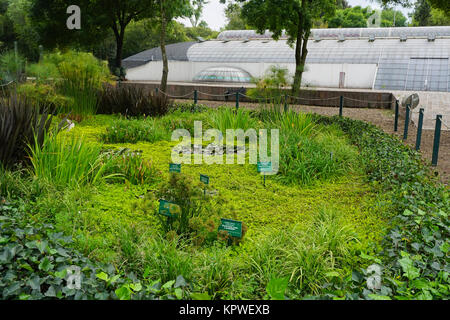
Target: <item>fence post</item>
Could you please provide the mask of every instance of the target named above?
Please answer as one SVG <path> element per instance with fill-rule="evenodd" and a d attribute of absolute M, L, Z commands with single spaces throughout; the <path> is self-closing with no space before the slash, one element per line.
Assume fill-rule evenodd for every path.
<path fill-rule="evenodd" d="M 287 112 L 288 110 L 288 104 L 287 102 L 288 98 L 287 94 L 285 94 L 284 105 L 284 112 Z"/>
<path fill-rule="evenodd" d="M 19 81 L 21 69 L 19 65 L 18 48 L 18 42 L 16 41 L 14 41 L 14 51 L 15 61 L 16 73 L 17 81 Z"/>
<path fill-rule="evenodd" d="M 416 140 L 416 144 L 415 148 L 418 152 L 420 150 L 421 140 L 423 123 L 424 113 L 424 109 L 422 108 L 420 108 L 419 113 L 418 127 Z"/>
<path fill-rule="evenodd" d="M 239 108 L 239 97 L 240 93 L 238 92 L 236 92 L 236 110 L 240 109 Z"/>
<path fill-rule="evenodd" d="M 344 97 L 342 96 L 340 96 L 340 103 L 339 116 L 342 117 L 343 115 L 343 107 Z"/>
<path fill-rule="evenodd" d="M 410 104 L 406 105 L 405 122 L 404 131 L 403 140 L 406 140 L 408 135 L 409 124 L 410 120 Z"/>
<path fill-rule="evenodd" d="M 441 129 L 442 115 L 437 115 L 436 117 L 436 121 L 434 137 L 433 151 L 432 158 L 432 166 L 437 166 L 438 161 L 439 145 L 440 143 Z"/>
<path fill-rule="evenodd" d="M 39 45 L 39 62 L 42 62 L 43 58 L 43 53 L 44 55 L 43 50 L 43 46 L 41 45 Z"/>
<path fill-rule="evenodd" d="M 198 91 L 196 90 L 194 90 L 194 104 L 197 105 L 198 101 Z"/>
<path fill-rule="evenodd" d="M 395 111 L 394 128 L 394 132 L 397 132 L 398 131 L 398 127 L 399 111 L 399 100 L 396 100 L 395 105 Z"/>

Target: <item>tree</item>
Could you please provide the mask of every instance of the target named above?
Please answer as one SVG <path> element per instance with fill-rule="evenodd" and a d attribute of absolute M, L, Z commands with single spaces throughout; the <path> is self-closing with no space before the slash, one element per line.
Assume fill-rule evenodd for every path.
<path fill-rule="evenodd" d="M 285 29 L 288 39 L 288 43 L 293 46 L 295 43 L 295 56 L 296 66 L 293 86 L 292 90 L 295 95 L 299 92 L 306 59 L 308 53 L 307 46 L 311 31 L 314 19 L 331 16 L 335 13 L 336 5 L 336 0 L 239 0 L 244 3 L 242 9 L 242 13 L 250 25 L 255 27 L 257 31 L 261 33 L 268 29 L 273 33 L 273 39 L 278 40 Z"/>
<path fill-rule="evenodd" d="M 381 27 L 405 27 L 406 25 L 407 19 L 403 14 L 401 11 L 392 9 L 383 9 L 381 15 Z"/>
<path fill-rule="evenodd" d="M 193 41 L 197 41 L 199 37 L 200 37 L 206 40 L 213 39 L 215 39 L 219 33 L 219 32 L 211 30 L 205 21 L 203 21 L 196 27 L 185 27 L 184 30 L 189 40 Z"/>
<path fill-rule="evenodd" d="M 442 10 L 436 8 L 432 8 L 431 11 L 431 18 L 430 25 L 435 26 L 449 26 L 450 24 L 450 14 L 446 13 Z"/>
<path fill-rule="evenodd" d="M 437 8 L 433 8 L 430 4 L 428 0 L 418 0 L 415 7 L 413 14 L 411 15 L 413 19 L 412 25 L 417 26 L 446 26 L 450 25 L 450 15 L 445 13 L 443 10 Z"/>
<path fill-rule="evenodd" d="M 359 6 L 349 8 L 336 10 L 335 16 L 330 19 L 328 23 L 328 28 L 363 28 L 367 27 L 367 19 L 371 16 L 373 12 L 370 7 L 363 8 Z"/>
<path fill-rule="evenodd" d="M 202 15 L 204 6 L 210 2 L 207 0 L 192 0 L 191 11 L 192 9 L 192 14 L 189 18 L 193 28 L 199 26 L 201 17 Z"/>
<path fill-rule="evenodd" d="M 415 5 L 415 7 L 414 11 L 412 15 L 413 20 L 412 23 L 415 26 L 427 26 L 430 24 L 431 16 L 431 7 L 428 2 L 427 0 L 418 0 Z"/>
<path fill-rule="evenodd" d="M 450 17 L 450 1 L 446 0 L 428 0 L 428 1 L 432 8 L 435 8 L 443 11 L 443 13 Z M 396 5 L 400 5 L 404 7 L 411 7 L 415 1 L 411 0 L 379 0 L 377 1 L 386 6 L 387 5 L 392 4 Z"/>
<path fill-rule="evenodd" d="M 175 19 L 181 17 L 188 17 L 192 15 L 192 8 L 189 0 L 154 0 L 155 3 L 158 9 L 158 12 L 156 16 L 156 20 L 160 27 L 160 44 L 162 56 L 163 64 L 162 78 L 161 80 L 160 89 L 163 91 L 167 91 L 167 82 L 169 70 L 167 53 L 166 52 L 166 45 L 167 27 L 170 22 Z"/>
<path fill-rule="evenodd" d="M 242 8 L 240 4 L 234 2 L 230 2 L 227 6 L 225 10 L 225 15 L 227 19 L 227 24 L 224 29 L 227 30 L 244 30 L 249 29 L 249 27 L 242 16 Z"/>
<path fill-rule="evenodd" d="M 347 0 L 336 0 L 336 8 L 339 9 L 346 9 L 351 7 L 348 2 Z"/>
<path fill-rule="evenodd" d="M 38 44 L 39 36 L 30 20 L 30 16 L 31 0 L 2 0 L 0 3 L 0 41 L 3 48 L 7 50 L 12 48 L 14 41 L 18 42 L 20 52 L 26 57 L 32 60 L 36 60 L 39 56 Z"/>
<path fill-rule="evenodd" d="M 17 38 L 17 37 L 14 31 L 14 25 L 13 23 L 7 14 L 9 4 L 8 0 L 0 0 L 0 47 L 2 51 L 12 48 L 10 47 Z"/>
<path fill-rule="evenodd" d="M 87 46 L 91 46 L 106 38 L 108 34 L 107 29 L 111 29 L 115 37 L 116 45 L 115 67 L 121 69 L 122 65 L 123 51 L 123 46 L 126 28 L 133 21 L 137 21 L 152 15 L 154 2 L 153 0 L 80 0 L 79 4 L 82 14 L 82 30 L 68 30 L 66 26 L 66 21 L 67 17 L 66 10 L 68 6 L 72 4 L 73 0 L 33 0 L 33 16 L 45 41 L 54 47 L 62 44 Z"/>

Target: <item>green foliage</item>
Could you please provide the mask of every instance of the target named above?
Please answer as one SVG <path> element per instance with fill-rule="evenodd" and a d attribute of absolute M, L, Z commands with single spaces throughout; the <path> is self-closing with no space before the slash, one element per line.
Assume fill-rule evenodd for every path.
<path fill-rule="evenodd" d="M 202 188 L 199 183 L 195 184 L 192 179 L 182 173 L 170 174 L 170 180 L 161 186 L 157 193 L 157 197 L 173 203 L 179 206 L 179 212 L 172 217 L 168 217 L 162 216 L 157 212 L 163 227 L 164 231 L 169 237 L 173 237 L 173 234 L 191 238 L 197 246 L 205 243 L 209 243 L 217 239 L 217 230 L 220 218 L 220 207 L 217 207 L 217 202 L 213 201 L 210 197 L 206 197 Z"/>
<path fill-rule="evenodd" d="M 289 1 L 267 0 L 243 0 L 242 14 L 250 25 L 256 28 L 258 32 L 262 34 L 268 29 L 273 33 L 272 37 L 277 41 L 282 35 L 284 31 L 288 37 L 288 43 L 295 44 L 300 53 L 299 59 L 296 59 L 296 70 L 292 90 L 295 95 L 300 89 L 301 81 L 307 55 L 306 47 L 310 35 L 314 20 L 320 18 L 327 18 L 333 15 L 336 9 L 336 1 L 332 0 L 319 0 Z"/>
<path fill-rule="evenodd" d="M 392 9 L 384 9 L 381 14 L 381 27 L 405 27 L 406 25 L 407 19 L 403 14 L 401 11 Z M 395 16 L 395 21 L 394 18 L 394 14 Z"/>
<path fill-rule="evenodd" d="M 367 20 L 373 13 L 372 8 L 368 7 L 363 8 L 359 6 L 354 6 L 356 7 L 351 7 L 343 9 L 336 10 L 335 16 L 328 21 L 328 28 L 367 28 Z"/>
<path fill-rule="evenodd" d="M 53 113 L 57 113 L 61 110 L 67 110 L 73 103 L 72 99 L 64 96 L 57 93 L 54 87 L 50 85 L 41 83 L 26 83 L 20 85 L 17 89 L 17 93 L 27 98 L 27 100 L 36 105 L 47 108 L 49 110 Z"/>
<path fill-rule="evenodd" d="M 211 114 L 211 120 L 212 126 L 220 131 L 225 134 L 227 129 L 241 129 L 245 131 L 249 129 L 255 129 L 257 124 L 254 118 L 252 118 L 250 112 L 241 108 L 237 110 L 231 108 L 223 107 L 217 110 L 217 112 Z"/>
<path fill-rule="evenodd" d="M 35 137 L 35 143 L 29 147 L 30 151 L 30 157 L 33 168 L 34 175 L 40 179 L 44 179 L 58 185 L 64 185 L 75 186 L 89 183 L 96 184 L 106 179 L 115 177 L 117 174 L 110 174 L 106 175 L 105 170 L 112 167 L 112 157 L 106 153 L 102 153 L 102 146 L 85 143 L 82 138 L 62 136 L 60 139 L 56 134 L 46 134 L 43 139 L 42 144 L 42 148 L 37 142 L 37 137 Z"/>
<path fill-rule="evenodd" d="M 372 275 L 365 270 L 353 271 L 352 277 L 346 277 L 342 282 L 335 281 L 328 285 L 329 289 L 327 297 L 344 297 L 348 299 L 448 299 L 450 290 L 448 279 L 449 218 L 450 200 L 448 189 L 437 182 L 417 152 L 404 145 L 397 138 L 384 133 L 372 125 L 358 121 L 334 117 L 331 121 L 339 124 L 361 150 L 363 162 L 369 178 L 389 200 L 393 204 L 391 227 L 382 244 L 382 250 L 375 258 L 362 253 L 361 257 L 371 262 L 375 262 L 383 267 L 380 288 L 367 289 L 364 281 Z M 322 118 L 322 121 L 329 123 L 329 119 Z"/>
<path fill-rule="evenodd" d="M 74 103 L 71 109 L 65 111 L 69 112 L 71 111 L 76 115 L 91 115 L 96 113 L 97 109 L 97 93 L 105 81 L 109 81 L 109 70 L 107 64 L 99 61 L 90 53 L 74 52 L 67 52 L 61 56 L 61 60 L 58 65 L 58 69 L 63 81 L 58 85 L 63 94 L 73 99 Z"/>
<path fill-rule="evenodd" d="M 181 103 L 174 103 L 174 104 L 170 111 L 172 112 L 191 113 L 201 113 L 206 111 L 209 110 L 209 106 L 202 104 L 197 104 L 185 102 Z"/>
<path fill-rule="evenodd" d="M 285 293 L 287 289 L 289 281 L 289 278 L 285 277 L 286 278 L 272 278 L 267 285 L 266 290 L 269 297 L 273 300 L 284 300 L 285 298 Z"/>
<path fill-rule="evenodd" d="M 109 175 L 120 174 L 119 179 L 125 179 L 132 184 L 152 184 L 157 181 L 159 172 L 154 167 L 151 162 L 142 158 L 142 153 L 138 151 L 136 152 L 125 148 L 114 152 L 112 151 L 108 156 L 112 160 L 107 162 L 107 166 L 103 174 L 107 176 Z"/>
<path fill-rule="evenodd" d="M 32 104 L 24 98 L 14 94 L 6 98 L 0 98 L 0 166 L 10 166 L 17 162 L 25 161 L 27 154 L 27 144 L 31 144 L 32 147 L 39 147 L 43 141 L 45 133 L 50 128 L 52 117 L 46 109 L 40 115 L 40 109 Z"/>
<path fill-rule="evenodd" d="M 169 110 L 171 108 L 172 102 L 166 95 L 156 93 L 152 91 L 146 91 L 142 88 L 130 85 L 126 85 L 124 86 L 106 86 L 104 90 L 100 93 L 98 112 L 104 114 L 121 114 L 127 116 L 161 116 L 166 114 Z"/>
<path fill-rule="evenodd" d="M 135 119 L 121 119 L 117 120 L 110 126 L 106 128 L 106 132 L 101 135 L 102 140 L 107 143 L 135 143 L 141 141 L 154 142 L 162 140 L 167 140 L 170 138 L 170 134 L 164 125 L 156 119 L 146 118 L 141 120 Z"/>
<path fill-rule="evenodd" d="M 285 183 L 294 183 L 302 185 L 306 185 L 321 181 L 338 177 L 347 173 L 356 167 L 358 154 L 356 150 L 346 141 L 339 129 L 333 128 L 322 129 L 323 132 L 318 132 L 320 127 L 315 124 L 312 116 L 308 114 L 298 114 L 293 111 L 281 114 L 278 121 L 281 130 L 280 143 L 280 163 L 278 179 Z"/>
<path fill-rule="evenodd" d="M 167 282 L 162 282 L 151 277 L 150 269 L 145 271 L 140 281 L 132 274 L 124 275 L 116 272 L 113 266 L 96 263 L 91 261 L 72 248 L 72 239 L 56 231 L 52 225 L 28 221 L 27 217 L 13 204 L 0 202 L 0 242 L 2 246 L 0 250 L 0 297 L 4 300 L 11 300 L 72 299 L 76 300 L 87 299 L 98 299 L 102 300 L 113 299 L 127 300 L 134 299 L 138 300 L 143 299 L 149 300 L 158 299 L 186 299 L 190 294 L 190 286 L 182 276 L 175 276 Z M 78 268 L 80 277 L 80 288 L 69 288 L 70 276 L 69 266 Z"/>
<path fill-rule="evenodd" d="M 73 114 L 82 116 L 95 114 L 97 110 L 97 99 L 98 91 L 101 90 L 104 83 L 110 81 L 110 73 L 106 62 L 99 61 L 90 53 L 72 51 L 68 51 L 63 53 L 57 52 L 44 55 L 43 60 L 39 63 L 29 67 L 31 74 L 36 76 L 39 81 L 49 82 L 50 80 L 55 82 L 55 86 L 58 93 L 70 98 L 72 102 L 69 106 L 65 106 L 62 111 L 66 113 L 72 112 Z"/>
<path fill-rule="evenodd" d="M 252 88 L 248 90 L 248 95 L 258 100 L 260 104 L 265 105 L 269 102 L 269 105 L 281 105 L 284 101 L 285 92 L 284 90 L 290 86 L 291 81 L 288 69 L 275 66 L 271 66 L 270 68 L 262 78 L 256 78 L 252 80 L 256 84 L 256 88 Z"/>
<path fill-rule="evenodd" d="M 426 0 L 420 0 L 415 3 L 415 6 L 413 14 L 412 13 L 413 19 L 412 24 L 418 26 L 426 26 L 430 25 L 431 11 L 431 7 L 428 1 Z"/>
<path fill-rule="evenodd" d="M 23 77 L 23 73 L 25 70 L 25 60 L 22 56 L 18 54 L 16 55 L 14 51 L 9 51 L 0 55 L 0 81 L 3 83 L 7 83 L 11 81 L 21 81 Z"/>

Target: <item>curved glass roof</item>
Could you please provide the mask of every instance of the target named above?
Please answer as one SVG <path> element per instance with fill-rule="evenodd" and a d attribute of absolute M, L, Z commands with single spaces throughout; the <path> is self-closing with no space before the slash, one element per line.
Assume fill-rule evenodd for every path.
<path fill-rule="evenodd" d="M 382 59 L 400 60 L 412 57 L 446 58 L 450 57 L 450 39 L 437 39 L 431 42 L 426 39 L 412 39 L 402 42 L 397 39 L 379 39 L 372 42 L 358 39 L 340 42 L 336 40 L 314 41 L 308 41 L 308 50 L 307 63 L 338 63 L 377 64 Z M 287 40 L 272 41 L 256 40 L 249 41 L 209 41 L 195 44 L 188 49 L 187 56 L 189 61 L 199 62 L 248 63 L 252 62 L 283 63 L 295 63 L 295 53 L 293 48 L 288 45 Z"/>
<path fill-rule="evenodd" d="M 348 38 L 368 38 L 371 34 L 378 38 L 387 38 L 391 37 L 398 38 L 402 35 L 409 37 L 426 37 L 431 34 L 435 35 L 437 37 L 446 37 L 450 36 L 450 26 L 440 26 L 436 27 L 406 27 L 384 28 L 340 28 L 318 29 L 312 29 L 311 38 L 317 37 L 325 39 L 337 39 L 341 36 Z M 266 30 L 264 34 L 259 34 L 253 30 L 228 30 L 220 33 L 217 38 L 219 40 L 241 40 L 272 39 L 272 32 Z M 286 39 L 286 35 L 284 32 L 281 39 Z"/>
<path fill-rule="evenodd" d="M 247 72 L 241 69 L 232 67 L 211 67 L 213 68 L 208 68 L 202 71 L 195 76 L 193 80 L 201 82 L 246 82 L 246 83 L 251 81 L 251 75 Z"/>

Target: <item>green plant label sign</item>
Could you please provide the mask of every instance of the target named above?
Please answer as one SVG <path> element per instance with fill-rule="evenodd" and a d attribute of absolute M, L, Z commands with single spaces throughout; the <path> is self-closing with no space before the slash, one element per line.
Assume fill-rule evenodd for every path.
<path fill-rule="evenodd" d="M 175 172 L 180 173 L 181 171 L 181 164 L 175 164 L 171 163 L 169 167 L 169 172 Z"/>
<path fill-rule="evenodd" d="M 206 175 L 200 174 L 200 181 L 205 184 L 208 185 L 209 183 L 210 178 Z"/>
<path fill-rule="evenodd" d="M 160 201 L 159 208 L 159 214 L 169 217 L 175 217 L 176 215 L 181 213 L 181 207 L 178 205 L 174 203 L 164 200 L 161 199 Z"/>
<path fill-rule="evenodd" d="M 223 219 L 222 217 L 218 230 L 221 231 L 226 231 L 231 236 L 241 238 L 242 236 L 242 222 L 228 219 Z"/>
<path fill-rule="evenodd" d="M 272 162 L 258 162 L 257 165 L 258 172 L 262 173 L 263 172 L 272 172 Z"/>

